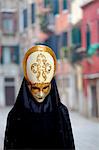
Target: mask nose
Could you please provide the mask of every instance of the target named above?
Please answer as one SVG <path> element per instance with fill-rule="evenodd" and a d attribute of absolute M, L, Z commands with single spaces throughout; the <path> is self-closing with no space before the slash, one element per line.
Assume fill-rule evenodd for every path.
<path fill-rule="evenodd" d="M 43 92 L 41 90 L 40 92 L 40 97 L 44 96 L 43 95 Z"/>

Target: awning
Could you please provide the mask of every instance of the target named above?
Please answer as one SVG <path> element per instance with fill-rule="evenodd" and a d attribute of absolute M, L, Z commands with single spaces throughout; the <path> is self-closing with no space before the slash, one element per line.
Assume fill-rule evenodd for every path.
<path fill-rule="evenodd" d="M 99 49 L 99 43 L 95 43 L 97 44 L 93 44 L 89 47 L 88 52 L 88 56 L 92 56 L 96 51 L 97 50 Z"/>

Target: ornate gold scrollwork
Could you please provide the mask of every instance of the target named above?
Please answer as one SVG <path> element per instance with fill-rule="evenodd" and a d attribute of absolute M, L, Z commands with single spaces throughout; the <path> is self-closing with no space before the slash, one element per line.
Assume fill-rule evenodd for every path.
<path fill-rule="evenodd" d="M 38 81 L 40 81 L 40 79 L 39 79 L 42 74 L 43 79 L 44 77 L 44 82 L 47 78 L 47 74 L 49 74 L 51 70 L 51 66 L 47 61 L 46 57 L 41 53 L 39 54 L 38 55 L 36 61 L 36 63 L 34 63 L 31 65 L 31 69 L 34 74 L 37 74 L 37 76 L 36 76 Z"/>

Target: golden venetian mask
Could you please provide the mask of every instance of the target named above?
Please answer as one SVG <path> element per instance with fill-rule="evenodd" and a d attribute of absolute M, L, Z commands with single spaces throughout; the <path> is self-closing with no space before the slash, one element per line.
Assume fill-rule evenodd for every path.
<path fill-rule="evenodd" d="M 40 102 L 44 101 L 45 97 L 49 94 L 51 87 L 51 81 L 54 75 L 55 75 L 56 65 L 56 58 L 54 53 L 51 48 L 47 47 L 49 46 L 41 45 L 36 45 L 28 50 L 24 57 L 23 61 L 23 65 L 24 75 L 28 83 L 28 86 L 31 93 L 35 99 L 36 101 Z"/>

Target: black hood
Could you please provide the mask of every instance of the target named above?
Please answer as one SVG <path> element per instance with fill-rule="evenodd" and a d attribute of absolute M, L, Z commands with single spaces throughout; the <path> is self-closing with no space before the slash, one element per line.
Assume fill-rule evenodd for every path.
<path fill-rule="evenodd" d="M 18 149 L 46 149 L 56 149 L 73 150 L 75 149 L 72 131 L 67 107 L 64 106 L 60 101 L 59 95 L 57 89 L 56 83 L 54 77 L 51 83 L 52 87 L 50 92 L 49 94 L 42 103 L 37 103 L 31 94 L 27 86 L 27 82 L 26 82 L 25 78 L 24 78 L 17 98 L 14 106 L 11 110 L 8 115 L 7 121 L 7 125 L 5 133 L 4 148 L 4 150 L 13 149 L 13 150 Z"/>
<path fill-rule="evenodd" d="M 57 88 L 56 82 L 54 78 L 52 79 L 51 84 L 51 89 L 50 93 L 46 96 L 45 100 L 41 103 L 36 102 L 32 95 L 27 86 L 27 81 L 26 83 L 25 77 L 22 82 L 20 90 L 15 103 L 15 107 L 21 108 L 22 107 L 23 107 L 30 110 L 32 112 L 39 112 L 37 113 L 46 112 L 51 112 L 55 110 L 56 110 L 56 109 L 60 102 L 60 100 Z"/>

